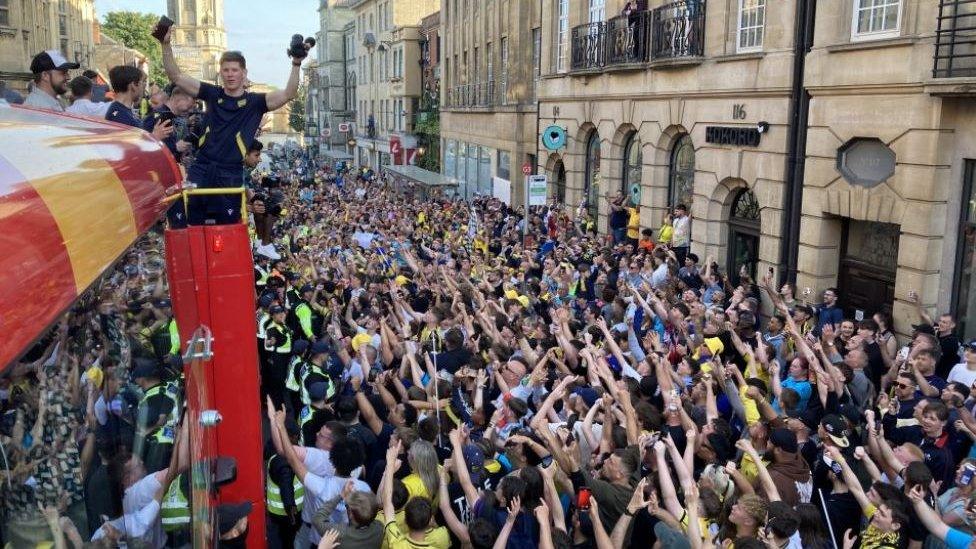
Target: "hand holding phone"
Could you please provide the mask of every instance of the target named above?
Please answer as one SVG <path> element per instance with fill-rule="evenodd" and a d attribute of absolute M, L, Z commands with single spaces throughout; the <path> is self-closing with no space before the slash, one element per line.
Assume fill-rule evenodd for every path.
<path fill-rule="evenodd" d="M 165 15 L 160 18 L 151 35 L 161 43 L 165 43 L 165 40 L 171 28 L 176 23 Z"/>

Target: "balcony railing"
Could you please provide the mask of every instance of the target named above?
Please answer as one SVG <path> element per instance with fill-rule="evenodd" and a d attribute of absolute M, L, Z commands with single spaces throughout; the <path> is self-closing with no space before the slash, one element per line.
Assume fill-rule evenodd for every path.
<path fill-rule="evenodd" d="M 596 22 L 577 26 L 572 29 L 572 52 L 571 66 L 573 70 L 581 70 L 599 68 L 605 66 L 606 40 L 607 35 L 605 22 Z"/>
<path fill-rule="evenodd" d="M 701 57 L 704 51 L 705 0 L 680 0 L 652 10 L 614 17 L 606 21 L 581 25 L 573 28 L 571 34 L 571 69 L 575 71 L 599 69 L 607 67 L 645 63 L 649 61 Z"/>
<path fill-rule="evenodd" d="M 940 0 L 934 57 L 933 78 L 976 77 L 976 0 Z"/>
<path fill-rule="evenodd" d="M 451 107 L 479 107 L 490 106 L 498 104 L 500 100 L 496 93 L 495 81 L 489 81 L 470 84 L 459 85 L 449 89 L 447 93 L 446 106 Z"/>
<path fill-rule="evenodd" d="M 701 57 L 704 52 L 705 6 L 704 0 L 683 0 L 657 8 L 653 12 L 653 37 L 651 54 L 653 59 L 671 59 L 695 57 Z"/>

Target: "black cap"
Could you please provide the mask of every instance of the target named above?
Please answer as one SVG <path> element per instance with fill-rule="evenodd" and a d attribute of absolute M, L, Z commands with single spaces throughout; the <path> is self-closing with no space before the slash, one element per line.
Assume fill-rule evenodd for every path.
<path fill-rule="evenodd" d="M 253 505 L 249 502 L 244 502 L 233 504 L 219 504 L 217 511 L 220 534 L 222 536 L 230 532 L 237 523 L 243 518 L 250 514 Z"/>
<path fill-rule="evenodd" d="M 156 303 L 157 308 L 168 308 L 172 306 L 171 300 L 164 298 L 159 300 L 158 299 L 157 304 Z"/>
<path fill-rule="evenodd" d="M 258 301 L 259 307 L 266 308 L 270 307 L 274 300 L 273 296 L 265 294 L 261 296 Z"/>
<path fill-rule="evenodd" d="M 304 353 L 308 350 L 311 345 L 309 341 L 302 339 L 298 339 L 293 342 L 292 347 L 292 354 L 296 355 L 300 355 Z"/>
<path fill-rule="evenodd" d="M 131 372 L 131 379 L 146 378 L 158 378 L 159 374 L 159 369 L 157 363 L 151 359 L 137 358 L 133 360 L 134 366 Z"/>
<path fill-rule="evenodd" d="M 73 70 L 81 67 L 78 63 L 69 62 L 60 51 L 54 50 L 46 50 L 33 57 L 31 64 L 30 69 L 33 74 L 37 74 L 51 70 Z"/>
<path fill-rule="evenodd" d="M 330 348 L 328 343 L 324 341 L 315 341 L 311 346 L 311 352 L 313 355 L 320 354 L 324 354 L 329 352 Z"/>
<path fill-rule="evenodd" d="M 849 446 L 849 442 L 847 438 L 850 434 L 848 428 L 846 420 L 841 416 L 836 414 L 830 414 L 821 419 L 821 424 L 830 437 L 837 446 L 845 448 Z"/>
<path fill-rule="evenodd" d="M 320 401 L 325 399 L 329 388 L 329 384 L 325 382 L 314 382 L 309 387 L 309 397 L 314 401 Z"/>
<path fill-rule="evenodd" d="M 798 450 L 798 442 L 795 433 L 788 429 L 784 428 L 777 428 L 772 430 L 769 436 L 769 443 L 787 453 L 796 453 Z"/>
<path fill-rule="evenodd" d="M 270 308 L 270 314 L 273 315 L 286 312 L 285 308 L 279 305 L 275 305 Z"/>
<path fill-rule="evenodd" d="M 301 287 L 300 292 L 300 293 L 313 292 L 316 288 L 310 284 L 306 284 Z"/>

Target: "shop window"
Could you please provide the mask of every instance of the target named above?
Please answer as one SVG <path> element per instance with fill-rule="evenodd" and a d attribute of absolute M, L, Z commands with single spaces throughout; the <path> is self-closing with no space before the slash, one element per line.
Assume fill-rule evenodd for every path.
<path fill-rule="evenodd" d="M 669 189 L 669 206 L 673 207 L 679 204 L 684 204 L 690 210 L 692 205 L 694 193 L 695 161 L 695 152 L 693 143 L 690 136 L 686 134 L 679 137 L 672 150 L 670 166 Z"/>
<path fill-rule="evenodd" d="M 590 135 L 587 144 L 585 164 L 586 204 L 588 214 L 593 221 L 597 219 L 600 196 L 600 166 L 601 162 L 600 139 L 598 132 L 594 130 Z"/>
<path fill-rule="evenodd" d="M 956 247 L 957 251 L 954 294 L 953 299 L 955 317 L 959 325 L 959 332 L 963 341 L 969 341 L 976 337 L 976 323 L 968 320 L 970 315 L 976 313 L 976 253 L 976 160 L 965 160 L 963 188 L 963 199 L 958 240 Z"/>
<path fill-rule="evenodd" d="M 641 143 L 635 131 L 629 136 L 625 147 L 624 160 L 624 166 L 622 182 L 622 193 L 631 200 L 634 205 L 640 205 L 641 194 L 642 160 L 642 156 Z"/>

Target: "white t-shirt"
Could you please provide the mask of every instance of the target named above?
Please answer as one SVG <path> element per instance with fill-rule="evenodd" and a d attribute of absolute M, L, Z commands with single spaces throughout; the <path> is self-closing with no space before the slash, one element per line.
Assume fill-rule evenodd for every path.
<path fill-rule="evenodd" d="M 974 382 L 976 382 L 976 370 L 970 370 L 965 362 L 963 362 L 953 367 L 948 376 L 947 381 L 950 382 L 957 382 L 962 383 L 971 388 Z"/>
<path fill-rule="evenodd" d="M 123 516 L 108 522 L 129 540 L 138 540 L 146 542 L 151 547 L 162 547 L 165 543 L 166 538 L 162 528 L 160 517 L 161 508 L 155 497 L 161 487 L 161 479 L 165 479 L 166 469 L 146 476 L 125 490 L 123 501 Z M 105 534 L 104 529 L 100 528 L 92 536 L 92 541 L 103 538 Z"/>

